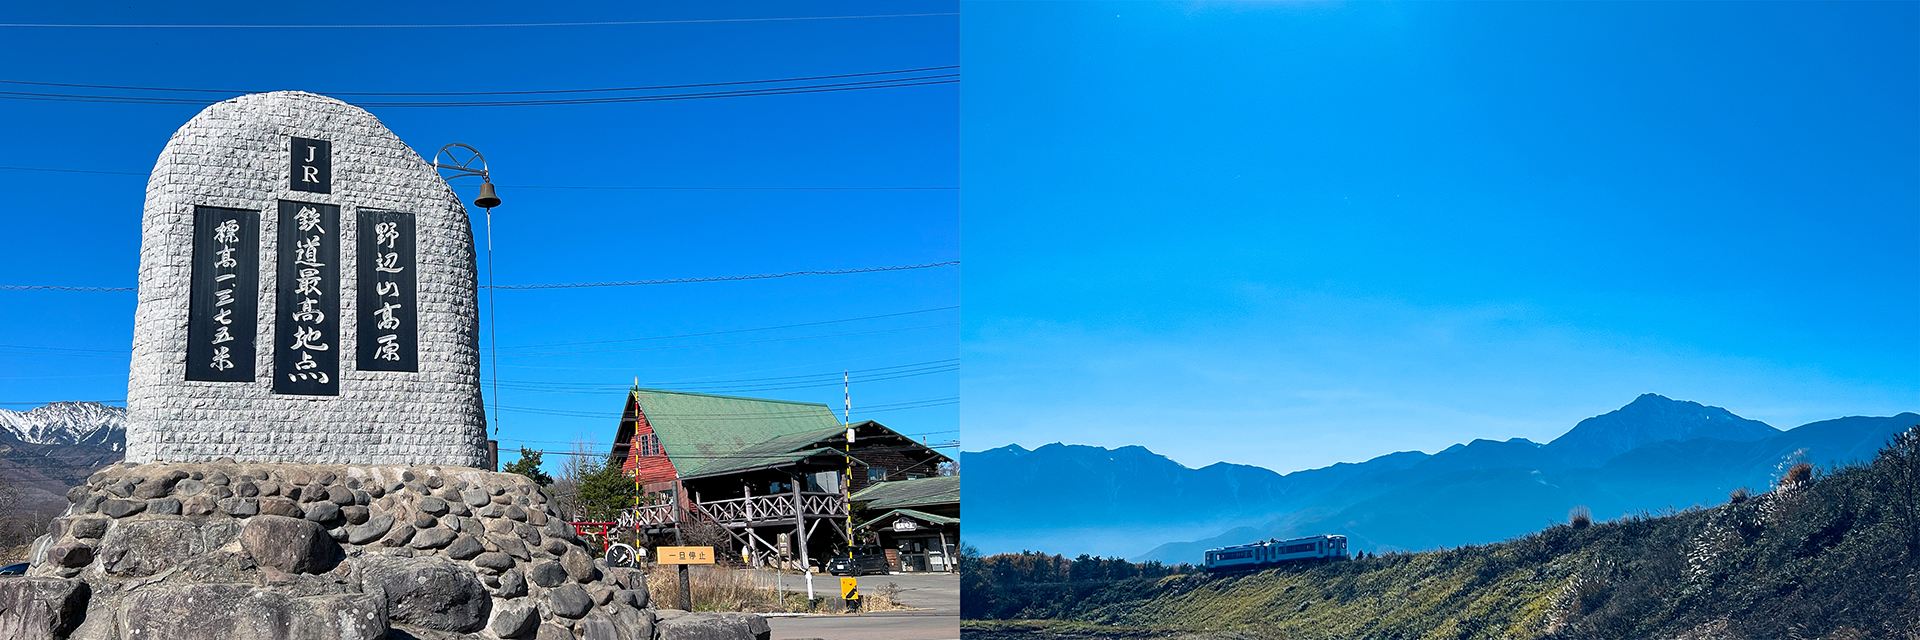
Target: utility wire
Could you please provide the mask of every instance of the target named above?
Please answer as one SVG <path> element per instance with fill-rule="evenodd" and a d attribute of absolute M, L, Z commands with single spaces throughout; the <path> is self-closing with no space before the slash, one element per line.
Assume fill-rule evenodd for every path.
<path fill-rule="evenodd" d="M 609 282 L 508 285 L 479 285 L 481 289 L 521 290 L 632 286 L 756 280 L 817 275 L 838 275 L 923 269 L 959 265 L 959 260 L 934 263 L 835 270 L 813 270 L 765 274 Z M 138 287 L 101 287 L 38 285 L 0 285 L 0 290 L 47 290 L 97 292 L 135 291 Z"/>
<path fill-rule="evenodd" d="M 664 20 L 521 23 L 423 24 L 227 24 L 92 24 L 70 23 L 0 23 L 0 27 L 11 28 L 97 28 L 120 29 L 424 29 L 447 28 L 501 28 L 646 25 L 808 21 L 957 16 L 955 12 L 939 13 L 887 14 L 862 15 L 700 19 Z"/>
<path fill-rule="evenodd" d="M 824 325 L 919 314 L 958 309 L 958 305 L 945 307 L 860 317 L 745 329 L 741 329 L 685 334 L 610 340 L 506 346 L 500 347 L 504 349 L 522 349 L 609 344 L 730 334 Z"/>
<path fill-rule="evenodd" d="M 810 81 L 918 73 L 959 69 L 958 65 L 940 66 L 884 71 L 741 81 L 624 87 L 542 90 L 459 92 L 364 92 L 318 91 L 312 92 L 332 96 L 399 96 L 422 97 L 513 95 L 541 95 L 643 91 Z M 0 80 L 0 84 L 139 91 L 215 93 L 261 93 L 269 90 L 250 90 L 130 86 L 43 82 L 16 80 Z"/>
<path fill-rule="evenodd" d="M 821 187 L 743 186 L 634 186 L 612 185 L 601 186 L 591 185 L 511 185 L 501 184 L 499 188 L 518 189 L 568 190 L 650 190 L 673 191 L 950 191 L 960 189 L 953 186 L 855 186 Z M 0 166 L 2 170 L 137 176 L 147 177 L 148 173 L 55 168 Z"/>
<path fill-rule="evenodd" d="M 841 83 L 760 89 L 617 97 L 533 100 L 507 100 L 452 102 L 355 102 L 355 106 L 377 108 L 542 106 L 625 103 L 820 93 L 948 84 L 959 83 L 956 73 L 921 77 L 901 78 L 863 82 Z M 218 102 L 199 99 L 0 91 L 0 99 L 77 102 L 205 106 Z"/>

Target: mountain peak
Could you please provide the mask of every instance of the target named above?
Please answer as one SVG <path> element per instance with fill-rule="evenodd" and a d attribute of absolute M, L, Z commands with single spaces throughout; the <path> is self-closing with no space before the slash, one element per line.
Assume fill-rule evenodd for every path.
<path fill-rule="evenodd" d="M 1656 442 L 1711 438 L 1734 441 L 1750 441 L 1777 435 L 1781 431 L 1762 422 L 1742 418 L 1722 408 L 1689 401 L 1676 400 L 1654 393 L 1644 393 L 1620 409 L 1583 420 L 1567 433 L 1547 444 L 1544 448 L 1575 460 L 1597 464 L 1629 450 Z"/>
<path fill-rule="evenodd" d="M 93 402 L 55 402 L 23 412 L 0 409 L 0 434 L 6 434 L 22 442 L 37 444 L 73 444 L 92 441 L 103 441 L 117 431 L 125 432 L 126 409 Z"/>

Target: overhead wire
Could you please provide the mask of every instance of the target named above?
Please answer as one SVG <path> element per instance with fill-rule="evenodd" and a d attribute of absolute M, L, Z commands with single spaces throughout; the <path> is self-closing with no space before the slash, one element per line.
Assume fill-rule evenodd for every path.
<path fill-rule="evenodd" d="M 318 91 L 313 92 L 333 96 L 351 95 L 358 96 L 419 97 L 510 95 L 545 95 L 640 91 L 795 82 L 917 73 L 958 69 L 959 65 L 940 66 L 869 72 L 754 80 L 666 85 L 540 90 L 445 92 L 374 92 Z M 152 87 L 43 82 L 16 80 L 0 80 L 0 84 L 162 92 L 226 93 L 259 93 L 265 90 Z"/>
<path fill-rule="evenodd" d="M 779 22 L 956 16 L 956 12 L 885 14 L 835 16 L 809 16 L 619 21 L 583 21 L 561 22 L 437 24 L 267 24 L 107 24 L 65 23 L 0 23 L 0 28 L 95 28 L 118 29 L 429 29 L 452 28 L 497 28 L 611 26 L 759 22 Z"/>
<path fill-rule="evenodd" d="M 668 186 L 646 185 L 525 185 L 499 184 L 499 188 L 518 189 L 564 190 L 651 190 L 674 191 L 951 191 L 960 189 L 955 186 L 821 186 L 817 187 L 795 186 Z M 136 176 L 147 177 L 147 173 L 136 172 L 13 166 L 0 166 L 1 170 Z"/>

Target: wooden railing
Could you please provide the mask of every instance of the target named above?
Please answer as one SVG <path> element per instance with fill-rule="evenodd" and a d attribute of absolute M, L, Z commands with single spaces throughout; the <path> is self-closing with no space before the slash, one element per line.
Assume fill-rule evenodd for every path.
<path fill-rule="evenodd" d="M 710 501 L 699 503 L 699 507 L 705 511 L 716 521 L 727 526 L 735 526 L 783 521 L 792 522 L 795 512 L 795 496 L 791 494 L 770 495 Z M 844 517 L 847 513 L 840 493 L 803 493 L 798 496 L 801 515 L 805 518 Z"/>

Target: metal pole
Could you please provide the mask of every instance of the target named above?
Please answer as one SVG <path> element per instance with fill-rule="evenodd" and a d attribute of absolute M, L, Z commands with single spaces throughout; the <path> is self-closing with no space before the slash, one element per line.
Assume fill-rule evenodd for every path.
<path fill-rule="evenodd" d="M 492 257 L 491 226 L 491 209 L 485 208 L 485 219 L 487 238 L 488 286 L 488 322 L 491 364 L 491 377 L 493 392 L 494 409 L 493 414 L 494 433 L 497 437 L 499 433 L 499 399 L 497 349 L 497 314 L 495 304 L 495 280 Z"/>
<path fill-rule="evenodd" d="M 792 483 L 793 510 L 795 518 L 795 534 L 800 553 L 800 567 L 806 580 L 809 607 L 812 606 L 815 596 L 812 574 L 810 570 L 808 552 L 808 542 L 805 531 L 801 495 L 801 486 L 802 480 L 796 469 L 790 476 Z"/>
<path fill-rule="evenodd" d="M 675 537 L 677 546 L 684 546 L 685 512 L 678 503 L 684 499 L 684 485 L 676 483 L 680 491 L 675 492 Z M 678 566 L 678 578 L 680 594 L 680 606 L 682 610 L 691 612 L 693 608 L 691 603 L 689 574 L 687 565 L 682 564 Z"/>

